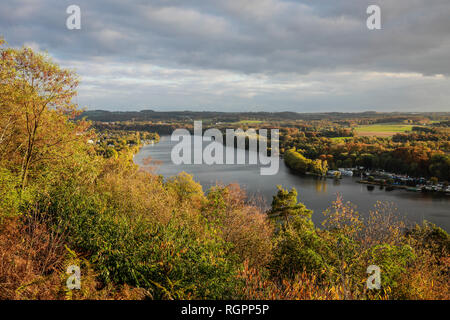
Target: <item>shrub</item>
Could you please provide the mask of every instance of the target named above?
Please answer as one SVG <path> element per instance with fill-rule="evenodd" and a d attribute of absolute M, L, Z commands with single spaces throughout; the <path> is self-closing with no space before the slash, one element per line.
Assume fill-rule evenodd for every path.
<path fill-rule="evenodd" d="M 380 267 L 381 271 L 381 284 L 383 289 L 390 288 L 392 291 L 398 287 L 398 282 L 403 274 L 405 273 L 408 263 L 412 262 L 415 257 L 412 249 L 409 245 L 395 246 L 385 244 L 377 245 L 371 248 L 368 253 L 369 257 L 369 263 Z"/>
<path fill-rule="evenodd" d="M 19 178 L 14 175 L 8 170 L 0 167 L 0 225 L 2 224 L 2 220 L 6 218 L 10 218 L 19 215 L 20 199 L 20 194 L 18 190 L 19 188 L 20 182 Z"/>
<path fill-rule="evenodd" d="M 123 197 L 122 190 L 127 181 L 118 178 L 120 185 L 115 187 L 107 174 L 98 179 L 94 193 L 90 184 L 85 185 L 80 181 L 70 181 L 55 188 L 45 201 L 49 201 L 48 214 L 55 225 L 59 222 L 67 232 L 70 245 L 80 252 L 87 254 L 101 281 L 106 284 L 124 284 L 147 289 L 154 298 L 180 299 L 195 298 L 230 298 L 235 285 L 233 281 L 238 265 L 235 258 L 230 252 L 230 244 L 222 239 L 217 229 L 209 224 L 201 215 L 183 211 L 183 207 L 177 206 L 178 201 L 172 202 L 167 200 L 170 195 L 161 187 L 159 179 L 147 181 L 149 190 L 158 190 L 161 200 L 171 205 L 164 209 L 170 210 L 171 216 L 165 222 L 158 218 L 157 211 L 149 211 L 146 215 L 142 208 L 137 208 L 136 212 L 127 210 L 135 207 L 139 200 L 138 194 L 143 197 L 148 194 L 143 191 L 130 197 Z M 113 200 L 112 197 L 122 194 L 121 200 Z M 102 179 L 106 179 L 110 187 L 106 187 Z"/>
<path fill-rule="evenodd" d="M 210 190 L 207 197 L 208 201 L 202 211 L 204 216 L 219 229 L 224 240 L 232 244 L 231 252 L 239 257 L 240 262 L 247 260 L 251 267 L 262 267 L 267 265 L 271 258 L 272 250 L 272 243 L 273 227 L 265 214 L 257 207 L 246 202 L 247 198 L 246 193 L 237 185 L 233 184 L 226 187 L 215 187 Z"/>
<path fill-rule="evenodd" d="M 59 296 L 62 286 L 58 274 L 64 258 L 64 241 L 40 222 L 36 220 L 24 224 L 17 218 L 12 219 L 8 219 L 6 223 L 0 226 L 0 299 L 53 299 Z"/>
<path fill-rule="evenodd" d="M 317 233 L 313 223 L 309 217 L 296 216 L 292 218 L 288 225 L 279 232 L 275 239 L 274 258 L 270 266 L 271 271 L 273 275 L 287 276 L 291 278 L 304 271 L 318 274 L 322 272 L 327 268 L 324 256 L 324 251 L 325 245 L 322 239 Z"/>

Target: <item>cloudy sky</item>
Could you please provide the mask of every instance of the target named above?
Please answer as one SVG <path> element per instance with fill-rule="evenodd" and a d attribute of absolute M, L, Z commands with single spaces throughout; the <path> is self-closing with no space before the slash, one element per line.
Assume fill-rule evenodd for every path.
<path fill-rule="evenodd" d="M 11 46 L 24 45 L 49 52 L 60 65 L 75 69 L 82 78 L 77 102 L 88 109 L 125 110 L 153 109 L 158 110 L 281 111 L 313 112 L 318 111 L 450 111 L 450 0 L 347 0 L 343 1 L 321 0 L 72 0 L 0 0 L 0 32 Z M 382 15 L 382 30 L 368 30 L 366 8 L 372 4 L 380 5 Z M 81 8 L 81 30 L 67 30 L 66 25 L 66 8 L 73 3 Z"/>

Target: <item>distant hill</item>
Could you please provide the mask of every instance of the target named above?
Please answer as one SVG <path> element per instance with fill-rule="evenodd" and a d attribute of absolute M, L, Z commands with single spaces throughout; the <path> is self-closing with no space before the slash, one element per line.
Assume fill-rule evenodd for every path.
<path fill-rule="evenodd" d="M 81 116 L 93 121 L 109 122 L 122 121 L 182 121 L 205 120 L 211 120 L 225 122 L 234 122 L 242 120 L 340 120 L 361 119 L 366 118 L 371 119 L 375 118 L 380 119 L 385 118 L 390 120 L 394 118 L 399 121 L 416 117 L 426 117 L 431 119 L 439 117 L 450 117 L 450 113 L 441 112 L 431 113 L 400 113 L 396 112 L 390 113 L 381 113 L 372 111 L 355 113 L 342 113 L 338 112 L 318 113 L 277 112 L 226 112 L 196 111 L 155 111 L 151 110 L 133 111 L 115 111 L 94 110 L 90 111 L 85 111 Z"/>

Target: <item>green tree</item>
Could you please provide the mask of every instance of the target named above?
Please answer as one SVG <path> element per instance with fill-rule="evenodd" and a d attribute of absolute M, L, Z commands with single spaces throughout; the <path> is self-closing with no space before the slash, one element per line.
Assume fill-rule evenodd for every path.
<path fill-rule="evenodd" d="M 268 213 L 270 218 L 280 218 L 288 225 L 290 217 L 298 216 L 311 217 L 312 213 L 312 210 L 307 209 L 305 205 L 302 203 L 297 202 L 297 198 L 298 194 L 295 188 L 292 188 L 289 192 L 287 189 L 283 189 L 281 186 L 277 186 L 278 190 L 277 194 L 273 198 L 271 209 Z"/>
<path fill-rule="evenodd" d="M 302 174 L 304 174 L 308 171 L 310 167 L 311 161 L 312 160 L 308 159 L 301 154 L 295 151 L 295 149 L 290 149 L 292 150 L 289 150 L 285 153 L 284 160 L 288 167 Z"/>
<path fill-rule="evenodd" d="M 315 174 L 320 176 L 324 176 L 328 170 L 328 165 L 326 159 L 325 161 L 319 160 L 321 159 L 317 159 L 311 162 L 310 171 Z"/>
<path fill-rule="evenodd" d="M 14 49 L 10 48 L 2 48 L 0 52 L 0 66 L 2 70 L 0 76 L 0 102 L 2 106 L 0 113 L 2 137 L 0 156 L 13 165 L 20 166 L 21 183 L 21 189 L 24 190 L 31 169 L 65 157 L 73 151 L 74 144 L 69 145 L 68 142 L 76 140 L 85 140 L 83 135 L 79 135 L 87 129 L 87 123 L 82 121 L 72 122 L 66 121 L 77 115 L 77 107 L 71 100 L 76 94 L 76 88 L 78 84 L 78 79 L 73 71 L 62 69 L 50 59 L 47 55 L 35 52 L 29 48 Z"/>
<path fill-rule="evenodd" d="M 450 181 L 450 157 L 449 155 L 441 154 L 434 154 L 431 159 L 431 163 L 429 167 L 429 171 L 432 175 L 437 177 L 443 180 Z"/>
<path fill-rule="evenodd" d="M 273 275 L 292 277 L 301 272 L 305 271 L 311 273 L 320 274 L 328 267 L 325 258 L 328 254 L 325 254 L 326 247 L 324 241 L 318 234 L 310 217 L 306 216 L 296 216 L 291 219 L 289 224 L 278 233 L 275 239 L 273 258 L 270 268 Z"/>

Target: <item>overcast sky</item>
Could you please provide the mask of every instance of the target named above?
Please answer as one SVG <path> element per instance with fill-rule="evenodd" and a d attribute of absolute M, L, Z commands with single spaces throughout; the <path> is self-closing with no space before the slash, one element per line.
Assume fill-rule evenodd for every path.
<path fill-rule="evenodd" d="M 118 0 L 0 0 L 0 32 L 11 46 L 27 45 L 35 49 L 48 51 L 60 65 L 75 69 L 81 77 L 78 99 L 79 105 L 90 109 L 121 110 L 153 109 L 158 110 L 279 111 L 313 112 L 317 111 L 450 111 L 450 0 L 341 0 Z M 382 14 L 382 30 L 368 30 L 366 9 L 371 4 L 380 5 Z M 73 3 L 81 8 L 81 30 L 67 30 L 66 25 L 66 8 Z"/>

